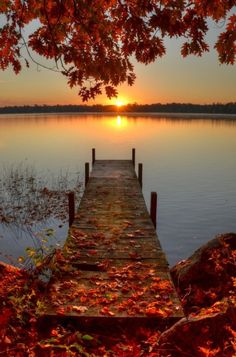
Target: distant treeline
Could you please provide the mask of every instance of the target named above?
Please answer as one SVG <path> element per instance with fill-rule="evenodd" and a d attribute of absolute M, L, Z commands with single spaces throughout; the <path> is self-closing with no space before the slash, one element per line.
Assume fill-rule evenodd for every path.
<path fill-rule="evenodd" d="M 179 103 L 159 104 L 161 103 L 151 104 L 146 104 L 142 105 L 134 103 L 126 105 L 121 108 L 118 108 L 114 105 L 51 105 L 53 106 L 45 105 L 23 106 L 12 106 L 0 107 L 0 114 L 30 113 L 76 113 L 81 112 L 94 113 L 123 112 L 138 113 L 142 112 L 151 113 L 189 113 L 224 114 L 236 114 L 236 102 L 233 102 L 225 104 L 216 103 L 204 105 L 199 104 Z"/>

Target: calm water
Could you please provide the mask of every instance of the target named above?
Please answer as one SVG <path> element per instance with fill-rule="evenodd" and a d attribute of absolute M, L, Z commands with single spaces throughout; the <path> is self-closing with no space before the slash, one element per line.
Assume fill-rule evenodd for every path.
<path fill-rule="evenodd" d="M 188 257 L 192 252 L 217 234 L 236 230 L 236 120 L 222 120 L 202 119 L 196 116 L 193 120 L 181 118 L 177 119 L 146 115 L 131 116 L 121 115 L 66 115 L 14 115 L 0 116 L 0 166 L 22 162 L 33 165 L 40 171 L 46 172 L 50 170 L 56 174 L 62 170 L 68 170 L 72 173 L 79 170 L 83 179 L 84 162 L 91 160 L 91 148 L 96 147 L 97 158 L 106 159 L 131 159 L 131 149 L 135 146 L 137 163 L 142 161 L 144 170 L 143 185 L 144 197 L 149 208 L 150 191 L 158 191 L 158 225 L 157 230 L 161 243 L 171 265 L 180 260 Z M 6 231 L 0 231 L 2 236 L 0 249 L 14 255 L 14 249 L 19 254 L 23 246 L 19 241 L 18 246 L 9 238 L 6 244 Z M 59 232 L 60 237 L 66 236 L 67 226 Z"/>

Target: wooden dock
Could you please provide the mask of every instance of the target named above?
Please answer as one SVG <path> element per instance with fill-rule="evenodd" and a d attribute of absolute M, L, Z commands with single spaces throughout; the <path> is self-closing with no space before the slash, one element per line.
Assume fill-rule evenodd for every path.
<path fill-rule="evenodd" d="M 52 277 L 44 303 L 46 307 L 44 314 L 48 316 L 59 316 L 74 317 L 82 321 L 102 322 L 108 321 L 112 324 L 116 319 L 125 323 L 129 320 L 136 321 L 140 324 L 163 324 L 167 326 L 183 317 L 183 312 L 169 273 L 168 263 L 162 250 L 153 224 L 145 204 L 140 185 L 135 172 L 133 160 L 96 160 L 93 165 L 92 171 L 79 207 L 62 252 L 58 252 L 55 256 L 53 264 L 54 268 Z"/>

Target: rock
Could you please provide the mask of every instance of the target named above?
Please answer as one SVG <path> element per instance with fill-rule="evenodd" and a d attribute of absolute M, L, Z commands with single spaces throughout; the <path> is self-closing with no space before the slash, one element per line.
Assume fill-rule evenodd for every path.
<path fill-rule="evenodd" d="M 171 269 L 171 275 L 187 313 L 196 310 L 200 307 L 205 306 L 209 306 L 225 297 L 226 297 L 235 293 L 236 283 L 236 263 L 236 233 L 227 233 L 219 236 L 210 241 L 199 249 L 189 258 L 185 261 L 179 263 Z"/>
<path fill-rule="evenodd" d="M 5 263 L 1 261 L 0 262 L 0 276 L 2 276 L 6 274 L 15 273 L 17 273 L 21 270 L 20 269 L 11 265 Z"/>
<path fill-rule="evenodd" d="M 161 334 L 158 345 L 158 350 L 161 351 L 160 357 L 172 357 L 195 356 L 193 357 L 207 356 L 226 357 L 235 356 L 236 348 L 236 307 L 230 305 L 225 302 L 221 302 L 207 310 L 203 309 L 199 314 L 182 319 L 172 326 L 172 327 Z"/>

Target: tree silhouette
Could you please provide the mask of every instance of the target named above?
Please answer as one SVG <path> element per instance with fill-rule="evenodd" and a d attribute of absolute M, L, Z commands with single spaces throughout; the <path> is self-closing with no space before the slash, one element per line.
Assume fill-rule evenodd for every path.
<path fill-rule="evenodd" d="M 180 37 L 184 39 L 181 52 L 184 57 L 190 54 L 200 56 L 209 49 L 204 37 L 208 30 L 207 18 L 213 19 L 217 23 L 225 22 L 225 27 L 219 36 L 215 45 L 221 63 L 234 64 L 236 55 L 236 14 L 231 15 L 236 4 L 236 0 L 132 0 L 0 0 L 0 67 L 3 71 L 11 65 L 16 74 L 20 72 L 23 62 L 28 68 L 31 61 L 37 62 L 34 56 L 38 54 L 55 62 L 51 69 L 60 72 L 67 77 L 70 87 L 79 86 L 79 94 L 84 101 L 94 98 L 104 90 L 109 98 L 117 95 L 116 87 L 125 81 L 130 85 L 134 84 L 135 76 L 131 58 L 135 58 L 139 62 L 146 64 L 165 54 L 164 38 Z M 31 32 L 28 37 L 26 29 L 30 25 Z"/>

